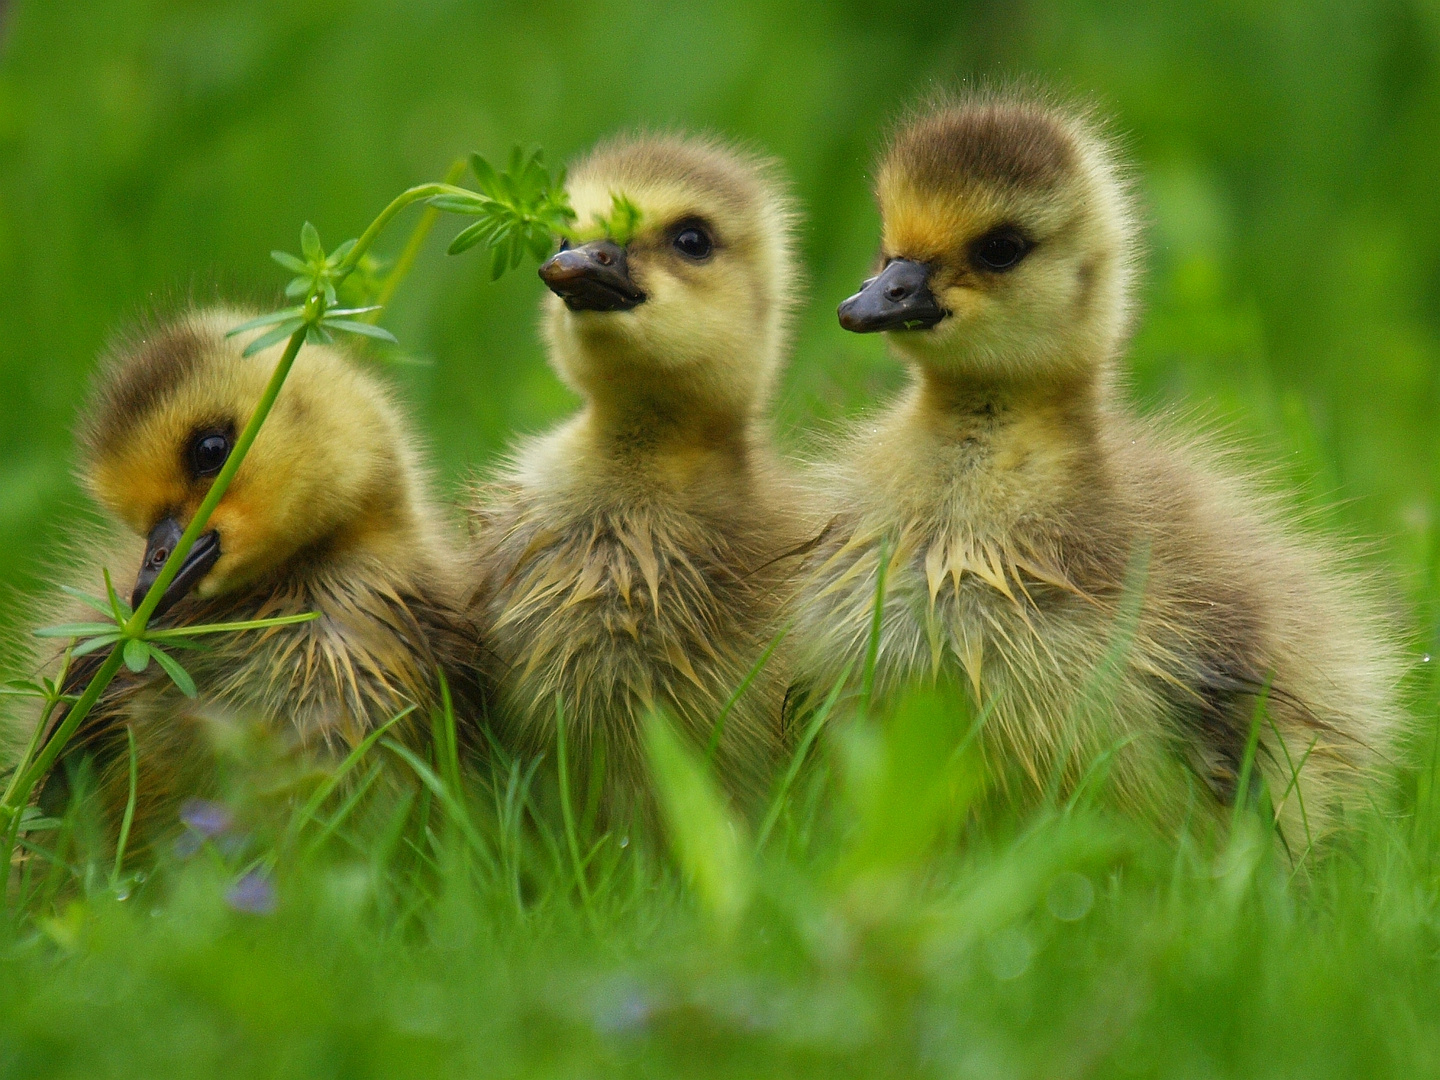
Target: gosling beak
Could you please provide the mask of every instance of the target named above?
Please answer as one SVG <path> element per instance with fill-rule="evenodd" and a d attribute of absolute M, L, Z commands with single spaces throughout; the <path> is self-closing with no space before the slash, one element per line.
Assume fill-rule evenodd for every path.
<path fill-rule="evenodd" d="M 929 267 L 922 263 L 904 259 L 894 259 L 888 263 L 879 275 L 864 282 L 860 291 L 840 304 L 837 312 L 841 326 L 848 331 L 860 333 L 905 329 L 929 329 L 941 321 L 946 314 L 928 286 Z"/>
<path fill-rule="evenodd" d="M 198 538 L 161 598 L 152 617 L 158 617 L 180 600 L 207 574 L 221 554 L 218 532 L 213 530 L 203 534 Z M 131 600 L 132 607 L 138 607 L 157 578 L 182 535 L 183 529 L 174 517 L 167 517 L 157 524 L 149 535 L 143 562 L 136 580 Z"/>
<path fill-rule="evenodd" d="M 636 286 L 629 276 L 625 249 L 610 240 L 602 240 L 559 251 L 539 267 L 538 274 L 552 292 L 559 296 L 571 311 L 617 311 L 630 310 L 646 300 L 646 294 Z"/>

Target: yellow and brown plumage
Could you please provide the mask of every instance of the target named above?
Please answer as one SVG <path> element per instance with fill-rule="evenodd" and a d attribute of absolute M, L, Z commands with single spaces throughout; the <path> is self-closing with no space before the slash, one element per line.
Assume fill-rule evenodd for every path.
<path fill-rule="evenodd" d="M 568 188 L 581 222 L 610 210 L 614 193 L 629 198 L 642 213 L 638 231 L 623 248 L 608 238 L 563 249 L 540 269 L 550 289 L 543 323 L 553 366 L 586 399 L 583 411 L 554 430 L 521 444 L 500 474 L 476 492 L 477 601 L 486 640 L 500 662 L 497 731 L 512 750 L 529 754 L 554 745 L 558 699 L 564 711 L 571 759 L 587 765 L 603 754 L 611 807 L 632 801 L 642 769 L 641 742 L 646 712 L 663 708 L 696 745 L 705 745 L 728 700 L 774 638 L 781 558 L 803 536 L 798 499 L 770 448 L 762 414 L 779 365 L 797 285 L 790 247 L 791 212 L 763 163 L 715 142 L 678 136 L 619 140 L 600 147 L 572 173 Z M 786 679 L 781 658 L 773 658 L 725 718 L 717 756 L 721 775 L 737 794 L 756 790 L 777 750 Z"/>
<path fill-rule="evenodd" d="M 910 387 L 889 407 L 857 428 L 813 476 L 835 520 L 808 560 L 795 609 L 805 679 L 824 685 L 864 659 L 882 550 L 891 553 L 875 680 L 882 689 L 950 675 L 989 705 L 985 750 L 1001 782 L 1037 794 L 1058 774 L 1068 788 L 1109 751 L 1111 788 L 1121 803 L 1172 826 L 1185 811 L 1188 770 L 1219 805 L 1232 801 L 1258 697 L 1269 686 L 1258 760 L 1288 837 L 1317 836 L 1367 797 L 1397 733 L 1399 663 L 1368 585 L 1328 546 L 1285 525 L 1276 502 L 1206 442 L 1130 414 L 1116 387 L 1116 361 L 1128 326 L 1136 228 L 1112 149 L 1084 117 L 1023 97 L 983 94 L 935 107 L 900 127 L 882 160 L 876 187 L 884 224 L 880 271 L 840 308 L 841 324 L 855 331 L 883 330 L 914 373 Z"/>
<path fill-rule="evenodd" d="M 204 651 L 175 651 L 198 685 L 198 698 L 185 698 L 155 663 L 140 675 L 123 668 L 70 743 L 97 758 L 104 807 L 116 815 L 128 792 L 127 725 L 136 734 L 142 823 L 162 827 L 173 820 L 176 799 L 214 790 L 213 742 L 222 729 L 254 723 L 308 761 L 345 753 L 377 726 L 413 704 L 418 709 L 394 729 L 397 739 L 419 743 L 439 702 L 438 671 L 445 671 L 464 710 L 476 708 L 474 634 L 460 614 L 456 545 L 423 492 L 427 478 L 401 411 L 385 389 L 336 348 L 308 345 L 302 349 L 272 411 L 152 626 L 173 627 L 317 612 L 318 619 L 294 625 L 207 636 Z M 221 308 L 195 311 L 138 332 L 118 347 L 103 367 L 80 425 L 80 478 L 93 497 L 136 536 L 95 536 L 75 544 L 86 564 L 76 581 L 93 594 L 105 566 L 120 586 L 138 566 L 137 603 L 201 499 L 262 394 L 280 346 L 242 358 L 244 340 L 225 337 L 248 313 Z M 78 691 L 99 661 L 94 653 L 72 668 L 68 683 Z"/>

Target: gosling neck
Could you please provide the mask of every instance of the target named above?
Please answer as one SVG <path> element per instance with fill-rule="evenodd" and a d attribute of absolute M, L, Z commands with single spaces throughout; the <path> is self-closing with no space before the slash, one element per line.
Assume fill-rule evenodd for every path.
<path fill-rule="evenodd" d="M 978 426 L 990 431 L 1043 414 L 1061 422 L 1065 431 L 1078 441 L 1089 441 L 1096 430 L 1101 409 L 1101 381 L 1093 370 L 1028 379 L 937 370 L 931 365 L 916 365 L 913 390 L 909 400 L 911 417 L 938 438 L 971 438 Z"/>
<path fill-rule="evenodd" d="M 591 450 L 604 459 L 629 466 L 661 465 L 667 463 L 685 463 L 686 470 L 718 468 L 748 472 L 756 422 L 752 417 L 681 394 L 590 394 L 578 424 Z"/>

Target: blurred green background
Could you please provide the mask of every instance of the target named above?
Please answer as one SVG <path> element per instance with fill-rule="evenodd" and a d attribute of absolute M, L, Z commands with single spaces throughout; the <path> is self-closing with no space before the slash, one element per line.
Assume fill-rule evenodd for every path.
<path fill-rule="evenodd" d="M 1142 323 L 1133 346 L 1134 397 L 1146 409 L 1177 407 L 1234 429 L 1327 522 L 1368 538 L 1422 625 L 1435 566 L 1440 344 L 1440 7 L 1410 0 L 1259 0 L 1166 5 L 1108 0 L 691 3 L 246 0 L 19 0 L 0 11 L 0 582 L 30 585 L 83 502 L 69 477 L 71 422 L 106 333 L 167 297 L 224 292 L 262 298 L 284 281 L 266 253 L 296 247 L 299 224 L 313 220 L 329 246 L 358 232 L 391 196 L 471 150 L 502 157 L 515 142 L 540 143 L 554 161 L 574 156 L 603 134 L 638 125 L 712 129 L 744 137 L 785 160 L 806 213 L 803 236 L 811 299 L 778 407 L 790 438 L 886 394 L 902 377 L 877 340 L 842 333 L 832 311 L 864 273 L 876 242 L 866 169 L 888 117 L 926 88 L 977 76 L 1036 76 L 1111 112 L 1137 164 L 1150 241 Z M 498 454 L 515 432 L 539 429 L 574 404 L 545 367 L 534 329 L 541 286 L 529 269 L 490 285 L 481 257 L 447 258 L 438 234 L 386 320 L 408 348 L 434 364 L 395 370 L 421 415 L 447 486 Z M 381 246 L 397 251 L 404 226 Z"/>

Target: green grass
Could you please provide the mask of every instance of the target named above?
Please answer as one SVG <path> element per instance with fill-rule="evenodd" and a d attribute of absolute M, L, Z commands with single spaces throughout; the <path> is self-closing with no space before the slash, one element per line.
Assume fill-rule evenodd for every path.
<path fill-rule="evenodd" d="M 0 933 L 0 1076 L 474 1076 L 1412 1076 L 1440 1074 L 1440 818 L 1434 769 L 1440 684 L 1422 664 L 1408 689 L 1419 733 L 1396 787 L 1344 843 L 1292 867 L 1247 817 L 1233 839 L 1165 843 L 1089 804 L 982 813 L 983 782 L 967 756 L 935 752 L 964 738 L 951 713 L 916 698 L 878 727 L 855 727 L 850 703 L 837 702 L 763 808 L 739 822 L 715 798 L 702 762 L 655 735 L 665 829 L 595 835 L 582 795 L 559 802 L 553 758 L 464 773 L 451 755 L 409 760 L 382 736 L 330 787 L 312 777 L 288 810 L 236 791 L 233 827 L 187 856 L 168 848 L 143 882 L 116 864 L 80 814 L 15 879 Z M 475 149 L 498 161 L 514 143 L 539 142 L 556 163 L 612 130 L 643 123 L 723 129 L 782 156 L 803 207 L 808 300 L 777 409 L 788 439 L 884 397 L 901 377 L 878 341 L 840 332 L 832 308 L 865 273 L 877 235 L 865 169 L 888 116 L 934 80 L 1025 72 L 1097 98 L 1127 138 L 1148 220 L 1144 311 L 1129 357 L 1136 403 L 1225 424 L 1321 526 L 1374 539 L 1366 561 L 1396 595 L 1397 623 L 1417 647 L 1435 649 L 1440 588 L 1440 18 L 1420 0 L 1149 5 L 1124 0 L 652 3 L 630 0 L 583 6 L 317 0 L 13 0 L 0 19 L 0 582 L 20 588 L 0 622 L 30 623 L 45 570 L 73 541 L 83 505 L 69 476 L 71 419 L 106 332 L 169 292 L 273 295 L 282 282 L 266 258 L 310 219 L 331 239 L 355 234 L 393 194 Z M 427 365 L 396 368 L 394 380 L 420 416 L 446 488 L 574 405 L 544 365 L 533 323 L 540 285 L 524 272 L 490 285 L 484 260 L 445 259 L 439 230 L 385 321 Z M 231 895 L 248 872 L 266 874 L 275 900 L 263 891 Z"/>
<path fill-rule="evenodd" d="M 50 832 L 50 855 L 30 858 L 0 942 L 0 1066 L 4 1075 L 553 1076 L 1417 1076 L 1437 1071 L 1437 880 L 1431 815 L 1374 814 L 1346 841 L 1296 867 L 1268 836 L 1263 816 L 1241 816 L 1229 838 L 1166 842 L 1089 804 L 1043 806 L 1025 815 L 981 809 L 985 782 L 955 700 L 923 694 L 866 723 L 842 702 L 771 808 L 776 823 L 763 850 L 724 803 L 698 754 L 683 749 L 658 719 L 649 743 L 665 826 L 591 834 L 539 795 L 554 761 L 463 772 L 452 752 L 427 763 L 383 738 L 350 766 L 391 776 L 357 802 L 342 784 L 294 815 L 237 795 L 229 827 L 165 850 L 148 876 L 111 875 L 102 853 L 87 857 L 83 815 Z M 257 874 L 268 886 L 245 897 L 236 884 Z"/>

